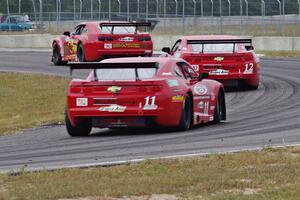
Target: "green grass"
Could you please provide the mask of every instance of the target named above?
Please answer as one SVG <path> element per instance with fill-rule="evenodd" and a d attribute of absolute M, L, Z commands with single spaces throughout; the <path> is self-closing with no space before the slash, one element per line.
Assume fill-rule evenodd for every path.
<path fill-rule="evenodd" d="M 248 152 L 220 155 L 216 154 L 202 157 L 162 160 L 150 160 L 137 164 L 132 164 L 110 167 L 106 167 L 82 169 L 65 169 L 52 172 L 44 171 L 32 173 L 28 172 L 23 172 L 18 175 L 0 175 L 0 199 L 6 200 L 13 199 L 42 199 L 44 200 L 51 199 L 89 197 L 95 197 L 92 199 L 108 199 L 108 197 L 141 196 L 155 194 L 167 194 L 174 195 L 181 199 L 204 199 L 223 200 L 232 199 L 249 200 L 255 199 L 264 200 L 299 199 L 300 193 L 300 147 L 295 148 L 275 149 L 267 149 L 257 152 Z"/>
<path fill-rule="evenodd" d="M 35 74 L 7 73 L 0 73 L 0 135 L 12 133 L 22 129 L 50 123 L 57 123 L 63 121 L 63 117 L 66 97 L 66 90 L 69 82 L 68 78 Z"/>

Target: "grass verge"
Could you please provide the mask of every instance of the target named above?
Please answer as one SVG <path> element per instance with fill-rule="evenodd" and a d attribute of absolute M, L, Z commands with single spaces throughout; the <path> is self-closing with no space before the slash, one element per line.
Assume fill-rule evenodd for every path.
<path fill-rule="evenodd" d="M 276 57 L 280 58 L 284 57 L 289 58 L 296 58 L 300 59 L 300 51 L 256 51 L 257 52 L 255 53 L 264 54 L 265 57 L 273 57 L 277 58 Z"/>
<path fill-rule="evenodd" d="M 49 123 L 55 123 L 63 121 L 65 101 L 66 97 L 66 91 L 69 80 L 68 78 L 44 75 L 34 74 L 8 73 L 0 72 L 0 135 L 12 133 L 22 129 Z"/>
<path fill-rule="evenodd" d="M 292 148 L 286 148 L 274 149 L 268 148 L 262 151 L 254 152 L 246 152 L 230 154 L 215 154 L 204 157 L 187 158 L 163 160 L 150 160 L 137 164 L 132 164 L 103 168 L 73 169 L 58 170 L 53 172 L 45 171 L 32 173 L 28 172 L 23 172 L 18 175 L 0 175 L 0 199 L 6 200 L 13 199 L 41 199 L 45 200 L 50 199 L 92 197 L 87 199 L 112 199 L 109 197 L 119 197 L 148 196 L 152 194 L 165 194 L 174 195 L 180 199 L 211 199 L 215 200 L 236 199 L 244 200 L 257 199 L 265 200 L 294 199 L 299 199 L 300 193 L 300 147 L 294 147 Z"/>

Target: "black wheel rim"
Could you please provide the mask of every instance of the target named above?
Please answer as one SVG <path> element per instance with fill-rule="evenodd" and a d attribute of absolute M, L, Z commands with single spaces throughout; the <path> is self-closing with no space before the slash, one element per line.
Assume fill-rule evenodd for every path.
<path fill-rule="evenodd" d="M 53 52 L 53 59 L 54 63 L 57 63 L 59 60 L 60 54 L 57 48 L 55 48 Z"/>
<path fill-rule="evenodd" d="M 77 56 L 80 62 L 83 62 L 83 52 L 81 46 L 79 46 L 77 50 Z"/>
<path fill-rule="evenodd" d="M 185 117 L 184 115 L 185 119 L 186 127 L 189 127 L 191 122 L 191 117 L 190 112 L 191 114 L 191 108 L 189 98 L 186 98 L 184 110 L 185 111 L 184 113 Z"/>

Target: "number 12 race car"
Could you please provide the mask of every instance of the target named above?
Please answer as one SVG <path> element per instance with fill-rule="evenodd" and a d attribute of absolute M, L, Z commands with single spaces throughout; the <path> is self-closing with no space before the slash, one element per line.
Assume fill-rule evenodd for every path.
<path fill-rule="evenodd" d="M 201 73 L 202 72 L 209 73 L 210 79 L 218 80 L 226 86 L 241 86 L 247 89 L 257 89 L 259 85 L 260 77 L 259 78 L 260 64 L 259 57 L 254 53 L 251 39 L 242 39 L 235 36 L 212 35 L 210 36 L 185 36 L 178 40 L 171 49 L 167 47 L 163 48 L 163 51 L 175 57 L 182 58 L 189 62 L 196 71 Z"/>
<path fill-rule="evenodd" d="M 204 79 L 209 75 L 206 73 L 198 74 L 187 62 L 181 59 L 169 57 L 139 57 L 135 58 L 121 58 L 107 59 L 100 62 L 70 63 L 71 70 L 78 69 L 93 69 L 86 80 L 73 79 L 68 87 L 66 117 L 65 116 L 67 132 L 72 136 L 82 136 L 89 135 L 92 127 L 104 128 L 139 127 L 154 127 L 158 126 L 177 127 L 177 130 L 186 130 L 195 125 L 210 122 L 216 123 L 226 119 L 226 113 L 224 89 L 222 84 L 214 80 Z"/>
<path fill-rule="evenodd" d="M 153 50 L 153 45 L 150 33 L 143 33 L 138 31 L 138 27 L 150 27 L 152 23 L 141 23 L 119 22 L 86 22 L 78 25 L 72 34 L 70 32 L 66 32 L 61 36 L 55 39 L 52 44 L 52 62 L 56 65 L 65 64 L 69 61 L 78 61 L 82 62 L 91 61 L 99 61 L 105 58 L 122 57 L 152 56 Z"/>

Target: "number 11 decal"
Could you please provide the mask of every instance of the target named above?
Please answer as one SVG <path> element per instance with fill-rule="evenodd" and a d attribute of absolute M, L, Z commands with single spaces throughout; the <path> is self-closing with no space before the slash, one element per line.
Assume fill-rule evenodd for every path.
<path fill-rule="evenodd" d="M 145 104 L 143 108 L 143 110 L 156 110 L 158 106 L 156 105 L 155 104 L 156 96 L 147 96 L 145 99 Z"/>

